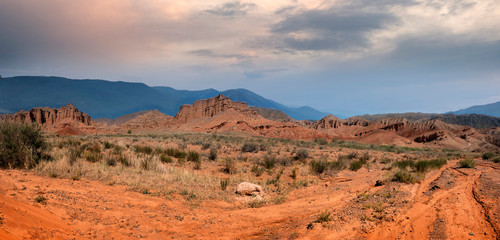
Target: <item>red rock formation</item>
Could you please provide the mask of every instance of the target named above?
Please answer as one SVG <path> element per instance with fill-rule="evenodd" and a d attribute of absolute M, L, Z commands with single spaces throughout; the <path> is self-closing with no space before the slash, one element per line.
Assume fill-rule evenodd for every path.
<path fill-rule="evenodd" d="M 248 108 L 247 104 L 242 102 L 234 102 L 229 98 L 219 94 L 218 96 L 208 99 L 200 100 L 196 101 L 191 105 L 185 105 L 181 106 L 179 111 L 174 118 L 174 123 L 186 123 L 192 120 L 207 117 L 213 117 L 219 113 L 226 111 L 230 109 L 233 109 L 247 116 L 253 116 L 257 115 L 257 112 Z"/>
<path fill-rule="evenodd" d="M 75 106 L 70 103 L 66 107 L 62 106 L 60 109 L 45 107 L 37 107 L 32 109 L 28 111 L 23 110 L 14 114 L 8 115 L 5 118 L 6 120 L 30 123 L 37 123 L 42 126 L 53 125 L 59 123 L 68 122 L 72 122 L 89 126 L 91 123 L 91 119 L 89 115 L 79 111 Z"/>
<path fill-rule="evenodd" d="M 71 135 L 71 133 L 75 133 L 80 134 L 86 131 L 82 129 L 88 130 L 92 129 L 92 121 L 89 115 L 78 110 L 75 106 L 70 103 L 66 106 L 62 106 L 61 108 L 36 107 L 28 111 L 23 110 L 17 113 L 4 115 L 1 119 L 8 121 L 12 121 L 28 123 L 37 123 L 46 131 L 56 133 L 61 133 L 65 134 L 67 132 Z M 72 129 L 70 131 L 62 131 L 65 129 Z"/>

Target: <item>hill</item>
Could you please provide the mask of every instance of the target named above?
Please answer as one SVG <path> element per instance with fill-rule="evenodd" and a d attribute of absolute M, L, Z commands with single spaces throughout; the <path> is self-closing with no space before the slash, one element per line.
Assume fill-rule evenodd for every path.
<path fill-rule="evenodd" d="M 463 109 L 453 112 L 455 114 L 480 114 L 492 116 L 496 117 L 500 117 L 500 102 L 495 102 L 497 103 L 493 103 L 484 105 L 478 105 Z"/>
<path fill-rule="evenodd" d="M 388 114 L 365 115 L 357 116 L 357 117 L 371 121 L 377 121 L 382 119 L 391 118 L 404 118 L 410 121 L 422 122 L 424 121 L 439 120 L 449 124 L 453 124 L 473 127 L 477 129 L 481 129 L 495 127 L 500 127 L 500 118 L 496 117 L 478 114 L 463 114 L 459 115 L 455 114 L 446 114 L 424 113 L 390 113 Z"/>

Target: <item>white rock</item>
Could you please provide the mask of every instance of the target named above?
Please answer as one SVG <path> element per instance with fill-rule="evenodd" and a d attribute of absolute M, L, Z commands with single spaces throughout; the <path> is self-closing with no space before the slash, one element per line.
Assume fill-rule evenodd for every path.
<path fill-rule="evenodd" d="M 241 182 L 237 187 L 236 193 L 240 195 L 251 195 L 249 196 L 256 195 L 261 195 L 265 192 L 263 192 L 263 188 L 259 185 L 247 182 Z"/>

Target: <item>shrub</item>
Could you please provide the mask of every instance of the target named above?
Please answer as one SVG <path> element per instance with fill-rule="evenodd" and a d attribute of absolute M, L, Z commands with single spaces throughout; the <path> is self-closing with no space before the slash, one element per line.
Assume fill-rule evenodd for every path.
<path fill-rule="evenodd" d="M 159 158 L 161 162 L 166 163 L 172 163 L 173 161 L 171 157 L 165 154 L 161 154 Z"/>
<path fill-rule="evenodd" d="M 262 164 L 266 169 L 270 169 L 274 168 L 275 165 L 277 161 L 276 160 L 275 156 L 271 155 L 265 155 Z"/>
<path fill-rule="evenodd" d="M 135 152 L 138 153 L 142 153 L 147 154 L 149 155 L 153 153 L 153 149 L 149 146 L 135 146 Z"/>
<path fill-rule="evenodd" d="M 101 160 L 102 159 L 102 155 L 101 152 L 90 151 L 85 154 L 85 159 L 90 162 L 97 162 Z"/>
<path fill-rule="evenodd" d="M 179 149 L 173 148 L 169 148 L 165 150 L 165 153 L 168 155 L 179 159 L 180 158 L 185 158 L 187 154 L 183 151 Z"/>
<path fill-rule="evenodd" d="M 327 170 L 328 168 L 329 163 L 325 160 L 312 160 L 310 164 L 311 164 L 311 169 L 313 173 L 317 174 L 321 174 Z"/>
<path fill-rule="evenodd" d="M 500 157 L 497 157 L 492 160 L 494 163 L 500 163 Z"/>
<path fill-rule="evenodd" d="M 333 161 L 329 163 L 329 168 L 335 170 L 340 170 L 344 169 L 345 165 L 345 160 L 341 159 L 336 160 L 338 161 Z"/>
<path fill-rule="evenodd" d="M 45 196 L 40 195 L 38 196 L 34 199 L 35 202 L 45 204 L 47 199 L 48 198 L 43 197 Z"/>
<path fill-rule="evenodd" d="M 295 159 L 298 160 L 302 161 L 308 158 L 309 157 L 309 153 L 307 149 L 301 149 L 297 150 L 296 154 Z"/>
<path fill-rule="evenodd" d="M 244 152 L 258 152 L 258 146 L 256 144 L 252 143 L 245 143 L 242 147 L 241 151 Z"/>
<path fill-rule="evenodd" d="M 145 157 L 140 160 L 140 168 L 144 170 L 148 170 L 150 169 L 152 165 L 152 161 L 151 157 Z"/>
<path fill-rule="evenodd" d="M 351 152 L 353 153 L 349 153 L 347 156 L 348 159 L 353 159 L 357 158 L 358 154 L 357 152 Z"/>
<path fill-rule="evenodd" d="M 209 149 L 211 145 L 210 143 L 202 143 L 201 148 L 203 150 Z"/>
<path fill-rule="evenodd" d="M 290 177 L 295 180 L 296 179 L 298 174 L 297 175 L 298 169 L 296 166 L 292 171 Z"/>
<path fill-rule="evenodd" d="M 350 164 L 350 170 L 355 171 L 357 171 L 362 168 L 363 164 L 364 163 L 360 160 L 361 161 L 355 161 Z"/>
<path fill-rule="evenodd" d="M 132 132 L 133 131 L 129 130 L 128 129 L 127 134 L 131 134 Z"/>
<path fill-rule="evenodd" d="M 104 147 L 105 149 L 109 149 L 113 147 L 113 144 L 110 143 L 106 141 L 104 143 Z"/>
<path fill-rule="evenodd" d="M 81 156 L 83 152 L 82 148 L 78 147 L 72 147 L 68 149 L 68 158 L 70 166 L 72 166 Z"/>
<path fill-rule="evenodd" d="M 369 153 L 367 152 L 366 151 L 363 155 L 363 156 L 360 157 L 359 160 L 361 162 L 364 164 L 366 164 L 368 160 L 370 160 L 371 157 Z"/>
<path fill-rule="evenodd" d="M 196 170 L 200 170 L 201 168 L 201 162 L 202 164 L 201 159 L 197 159 L 199 160 L 194 161 L 194 166 L 192 167 Z"/>
<path fill-rule="evenodd" d="M 407 170 L 408 167 L 414 167 L 414 161 L 410 160 L 401 160 L 403 161 L 399 161 L 392 164 L 397 167 L 401 170 Z"/>
<path fill-rule="evenodd" d="M 417 161 L 414 165 L 416 171 L 423 173 L 429 170 L 430 169 L 436 168 L 440 168 L 441 167 L 447 163 L 447 160 L 445 159 L 436 159 L 432 160 L 421 160 Z"/>
<path fill-rule="evenodd" d="M 460 168 L 475 168 L 476 164 L 476 161 L 472 159 L 464 159 L 460 161 L 459 160 L 459 164 Z"/>
<path fill-rule="evenodd" d="M 234 161 L 230 158 L 226 158 L 224 161 L 224 166 L 223 171 L 229 174 L 232 174 L 236 172 L 236 169 Z"/>
<path fill-rule="evenodd" d="M 320 223 L 328 222 L 332 220 L 331 215 L 332 214 L 325 209 L 325 211 L 319 213 L 319 214 L 315 222 Z"/>
<path fill-rule="evenodd" d="M 187 159 L 185 160 L 195 162 L 200 161 L 200 156 L 198 152 L 193 151 L 189 151 L 187 155 Z"/>
<path fill-rule="evenodd" d="M 292 159 L 290 157 L 286 157 L 285 156 L 277 158 L 277 161 L 280 165 L 285 166 L 290 166 L 292 163 Z"/>
<path fill-rule="evenodd" d="M 217 158 L 217 149 L 215 147 L 211 147 L 210 150 L 208 158 L 213 161 L 214 160 Z"/>
<path fill-rule="evenodd" d="M 225 191 L 227 188 L 229 181 L 229 179 L 221 179 L 220 182 L 220 187 L 222 191 Z"/>
<path fill-rule="evenodd" d="M 487 160 L 492 158 L 496 155 L 495 154 L 491 152 L 487 152 L 482 154 L 482 159 Z"/>
<path fill-rule="evenodd" d="M 106 165 L 111 166 L 115 166 L 117 161 L 116 158 L 117 157 L 112 156 L 108 156 L 105 161 Z"/>
<path fill-rule="evenodd" d="M 45 139 L 39 126 L 32 124 L 23 124 L 7 122 L 0 122 L 0 168 L 23 168 L 27 169 L 32 168 L 38 164 L 41 160 L 48 160 L 48 156 L 45 152 L 47 148 L 47 144 Z"/>
<path fill-rule="evenodd" d="M 410 183 L 415 183 L 416 181 L 416 179 L 414 175 L 408 172 L 404 171 L 399 171 L 395 173 L 392 180 L 397 182 Z"/>
<path fill-rule="evenodd" d="M 265 169 L 258 166 L 259 165 L 254 165 L 251 170 L 251 172 L 253 172 L 254 173 L 256 177 L 260 177 L 264 171 Z"/>
<path fill-rule="evenodd" d="M 130 162 L 129 161 L 124 155 L 120 154 L 117 158 L 121 165 L 126 166 L 124 167 L 128 167 L 130 166 Z"/>

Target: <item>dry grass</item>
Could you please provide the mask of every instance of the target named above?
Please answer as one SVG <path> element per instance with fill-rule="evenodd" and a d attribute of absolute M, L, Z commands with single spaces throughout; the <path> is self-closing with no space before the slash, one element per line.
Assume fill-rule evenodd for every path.
<path fill-rule="evenodd" d="M 345 169 L 351 163 L 356 162 L 365 163 L 370 160 L 370 167 L 384 167 L 385 165 L 376 163 L 382 159 L 391 159 L 396 162 L 397 167 L 406 169 L 413 164 L 400 163 L 409 156 L 416 158 L 423 155 L 407 153 L 403 154 L 390 151 L 364 149 L 358 152 L 359 145 L 354 149 L 339 148 L 337 143 L 331 143 L 264 138 L 237 134 L 226 134 L 222 135 L 198 133 L 184 133 L 182 134 L 64 137 L 53 137 L 49 139 L 52 147 L 51 154 L 54 160 L 49 162 L 43 162 L 36 167 L 35 171 L 41 175 L 78 180 L 82 179 L 97 180 L 111 185 L 116 184 L 128 186 L 130 190 L 165 197 L 182 196 L 191 202 L 209 199 L 230 201 L 234 200 L 234 190 L 240 182 L 246 181 L 260 184 L 269 196 L 263 202 L 255 203 L 253 207 L 271 204 L 279 204 L 286 200 L 287 193 L 294 189 L 307 187 L 318 182 L 321 178 L 320 174 L 334 174 Z M 396 181 L 415 182 L 404 175 Z M 441 156 L 439 151 L 432 155 L 425 151 L 426 157 Z M 97 156 L 88 158 L 89 154 Z M 358 167 L 350 167 L 357 171 Z M 366 147 L 372 148 L 371 144 Z"/>

